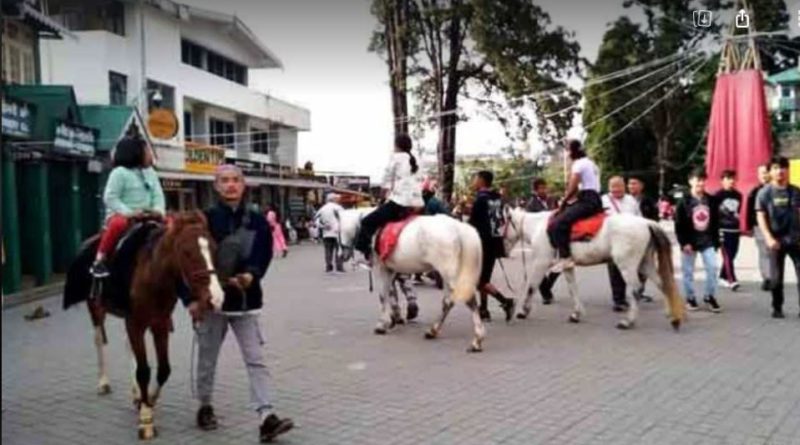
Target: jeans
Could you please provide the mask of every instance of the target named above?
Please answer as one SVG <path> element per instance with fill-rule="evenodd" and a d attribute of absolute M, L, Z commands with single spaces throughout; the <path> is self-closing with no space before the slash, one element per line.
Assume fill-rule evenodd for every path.
<path fill-rule="evenodd" d="M 355 248 L 364 254 L 369 256 L 371 249 L 371 242 L 373 237 L 378 230 L 387 223 L 403 219 L 408 213 L 406 208 L 392 201 L 388 201 L 370 213 L 362 220 L 356 243 Z"/>
<path fill-rule="evenodd" d="M 578 200 L 568 206 L 562 211 L 554 216 L 548 231 L 548 235 L 553 246 L 558 249 L 560 258 L 569 258 L 571 255 L 570 251 L 571 233 L 572 225 L 579 220 L 595 215 L 603 210 L 602 202 L 598 193 L 590 190 L 584 190 L 578 193 Z"/>
<path fill-rule="evenodd" d="M 333 270 L 333 263 L 335 258 L 336 268 L 337 271 L 343 271 L 343 258 L 339 251 L 339 244 L 337 238 L 329 237 L 324 237 L 323 241 L 325 252 L 325 258 L 326 270 L 329 271 Z"/>
<path fill-rule="evenodd" d="M 759 257 L 759 267 L 762 278 L 765 281 L 769 280 L 771 275 L 770 266 L 771 259 L 770 258 L 770 252 L 766 245 L 766 242 L 763 234 L 757 226 L 753 228 L 754 236 Z"/>
<path fill-rule="evenodd" d="M 771 260 L 770 267 L 772 274 L 770 280 L 772 296 L 772 304 L 774 310 L 781 311 L 784 301 L 784 292 L 783 288 L 784 280 L 784 270 L 786 255 L 792 259 L 794 265 L 796 276 L 800 277 L 800 248 L 796 245 L 782 244 L 779 250 L 771 251 L 770 260 Z M 798 290 L 800 293 L 800 279 L 798 281 Z"/>
<path fill-rule="evenodd" d="M 720 270 L 720 278 L 727 280 L 729 282 L 733 283 L 738 281 L 736 277 L 734 263 L 739 250 L 740 236 L 740 232 L 732 232 L 724 231 L 721 233 L 722 239 L 722 246 L 721 250 L 722 254 L 722 266 Z"/>
<path fill-rule="evenodd" d="M 263 347 L 265 343 L 260 328 L 258 314 L 228 315 L 216 312 L 207 313 L 205 320 L 197 328 L 199 346 L 197 368 L 197 394 L 201 405 L 211 405 L 216 367 L 219 353 L 229 325 L 235 334 L 248 375 L 249 381 L 251 402 L 255 410 L 260 413 L 271 411 L 272 406 L 270 402 L 268 385 L 269 373 L 264 362 Z"/>
<path fill-rule="evenodd" d="M 717 266 L 716 253 L 714 247 L 709 247 L 701 251 L 693 251 L 690 255 L 682 251 L 682 263 L 683 283 L 684 293 L 687 298 L 695 298 L 694 285 L 694 267 L 697 254 L 699 253 L 702 257 L 706 272 L 706 276 L 704 296 L 714 296 L 717 288 Z"/>

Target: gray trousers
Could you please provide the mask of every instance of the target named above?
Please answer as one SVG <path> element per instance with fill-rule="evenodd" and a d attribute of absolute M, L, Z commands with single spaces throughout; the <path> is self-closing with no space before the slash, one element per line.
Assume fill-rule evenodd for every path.
<path fill-rule="evenodd" d="M 762 280 L 769 280 L 771 275 L 770 266 L 771 256 L 761 229 L 756 226 L 753 228 L 753 232 L 758 252 L 758 262 Z"/>
<path fill-rule="evenodd" d="M 325 257 L 326 270 L 333 270 L 334 261 L 335 259 L 336 270 L 343 271 L 343 258 L 339 250 L 338 238 L 328 237 L 323 238 Z"/>
<path fill-rule="evenodd" d="M 398 286 L 402 292 L 405 296 L 406 300 L 408 304 L 416 304 L 417 300 L 417 296 L 414 287 L 409 283 L 410 279 L 410 275 L 402 274 L 397 274 L 395 279 L 391 288 L 391 292 L 396 296 Z"/>
<path fill-rule="evenodd" d="M 236 337 L 247 372 L 249 380 L 251 403 L 257 412 L 270 411 L 272 407 L 269 398 L 268 382 L 269 374 L 264 362 L 263 347 L 265 343 L 260 328 L 258 314 L 236 315 L 232 316 L 219 313 L 207 313 L 204 321 L 197 328 L 199 350 L 197 368 L 197 394 L 201 405 L 210 405 L 212 401 L 216 367 L 221 346 L 225 337 L 229 324 Z"/>

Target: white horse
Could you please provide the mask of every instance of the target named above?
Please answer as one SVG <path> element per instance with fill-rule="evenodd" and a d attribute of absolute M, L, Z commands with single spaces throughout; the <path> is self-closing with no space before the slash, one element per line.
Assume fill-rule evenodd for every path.
<path fill-rule="evenodd" d="M 657 223 L 634 215 L 621 214 L 608 216 L 599 231 L 591 241 L 571 243 L 572 256 L 578 266 L 588 266 L 612 262 L 620 269 L 630 295 L 628 312 L 624 318 L 618 322 L 617 328 L 626 329 L 633 327 L 638 315 L 638 305 L 634 293 L 640 286 L 640 275 L 653 281 L 665 296 L 665 305 L 673 327 L 677 330 L 684 316 L 684 304 L 674 280 L 671 244 L 667 235 Z M 506 223 L 504 241 L 508 252 L 520 241 L 530 246 L 533 252 L 525 287 L 527 294 L 523 307 L 517 317 L 524 320 L 531 312 L 534 294 L 555 260 L 556 250 L 552 247 L 547 234 L 547 224 L 552 212 L 529 213 L 505 208 Z M 568 319 L 576 324 L 586 312 L 579 298 L 573 268 L 564 271 L 570 294 L 574 301 L 574 310 Z"/>
<path fill-rule="evenodd" d="M 402 321 L 396 294 L 392 289 L 395 274 L 424 273 L 435 269 L 442 275 L 445 291 L 440 318 L 426 331 L 425 338 L 432 339 L 437 337 L 449 312 L 456 302 L 464 302 L 472 313 L 474 336 L 468 352 L 478 352 L 482 350 L 482 343 L 485 336 L 485 329 L 479 315 L 475 294 L 481 268 L 482 250 L 480 239 L 476 230 L 471 226 L 444 215 L 431 216 L 419 216 L 405 226 L 391 255 L 384 261 L 380 261 L 376 252 L 373 270 L 377 278 L 381 308 L 381 317 L 374 331 L 378 334 L 384 334 L 397 323 Z M 340 214 L 340 243 L 347 256 L 352 255 L 352 247 L 359 231 L 363 217 L 374 209 L 350 209 Z"/>

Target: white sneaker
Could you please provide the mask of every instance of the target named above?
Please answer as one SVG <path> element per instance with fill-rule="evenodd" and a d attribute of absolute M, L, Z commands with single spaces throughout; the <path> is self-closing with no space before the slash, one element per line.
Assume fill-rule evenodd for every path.
<path fill-rule="evenodd" d="M 740 285 L 738 282 L 734 282 L 730 283 L 731 290 L 735 292 L 736 291 L 739 289 Z"/>

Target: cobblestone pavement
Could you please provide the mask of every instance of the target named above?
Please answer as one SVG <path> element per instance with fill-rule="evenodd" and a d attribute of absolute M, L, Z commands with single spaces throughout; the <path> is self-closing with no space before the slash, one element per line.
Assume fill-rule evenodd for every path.
<path fill-rule="evenodd" d="M 659 301 L 644 306 L 637 329 L 625 332 L 615 329 L 605 268 L 597 267 L 578 271 L 579 284 L 588 312 L 582 324 L 566 323 L 571 307 L 561 282 L 556 287 L 556 304 L 537 308 L 533 318 L 510 325 L 497 321 L 490 324 L 484 353 L 471 356 L 465 352 L 472 331 L 466 309 L 455 308 L 438 341 L 423 340 L 424 327 L 438 314 L 440 293 L 429 287 L 420 287 L 421 321 L 395 330 L 385 337 L 371 334 L 377 315 L 377 297 L 368 293 L 366 275 L 361 271 L 342 276 L 322 274 L 322 247 L 308 244 L 294 249 L 287 258 L 276 260 L 265 281 L 268 303 L 262 315 L 277 413 L 294 418 L 297 428 L 278 441 L 285 444 L 682 444 L 800 444 L 800 324 L 795 286 L 787 286 L 787 320 L 770 320 L 767 294 L 755 290 L 758 283 L 747 282 L 739 292 L 720 291 L 724 314 L 694 313 L 680 333 L 672 333 Z M 7 444 L 136 444 L 136 416 L 128 397 L 129 362 L 126 357 L 122 325 L 118 319 L 110 322 L 109 372 L 114 392 L 104 398 L 95 394 L 96 369 L 90 322 L 83 306 L 61 312 L 59 298 L 44 302 L 52 317 L 33 322 L 22 320 L 31 305 L 5 310 L 2 315 L 2 443 Z M 189 368 L 192 337 L 186 313 L 179 309 L 175 314 L 176 332 L 171 341 L 173 372 L 156 410 L 157 444 L 257 443 L 257 418 L 248 408 L 248 381 L 234 340 L 228 337 L 221 356 L 215 403 L 221 426 L 216 432 L 201 432 L 193 426 L 196 404 L 191 397 Z M 520 260 L 508 261 L 512 283 L 520 282 Z M 752 264 L 739 271 L 746 276 L 754 276 Z M 496 320 L 502 316 L 498 306 L 491 306 Z M 498 269 L 494 282 L 504 283 Z"/>

